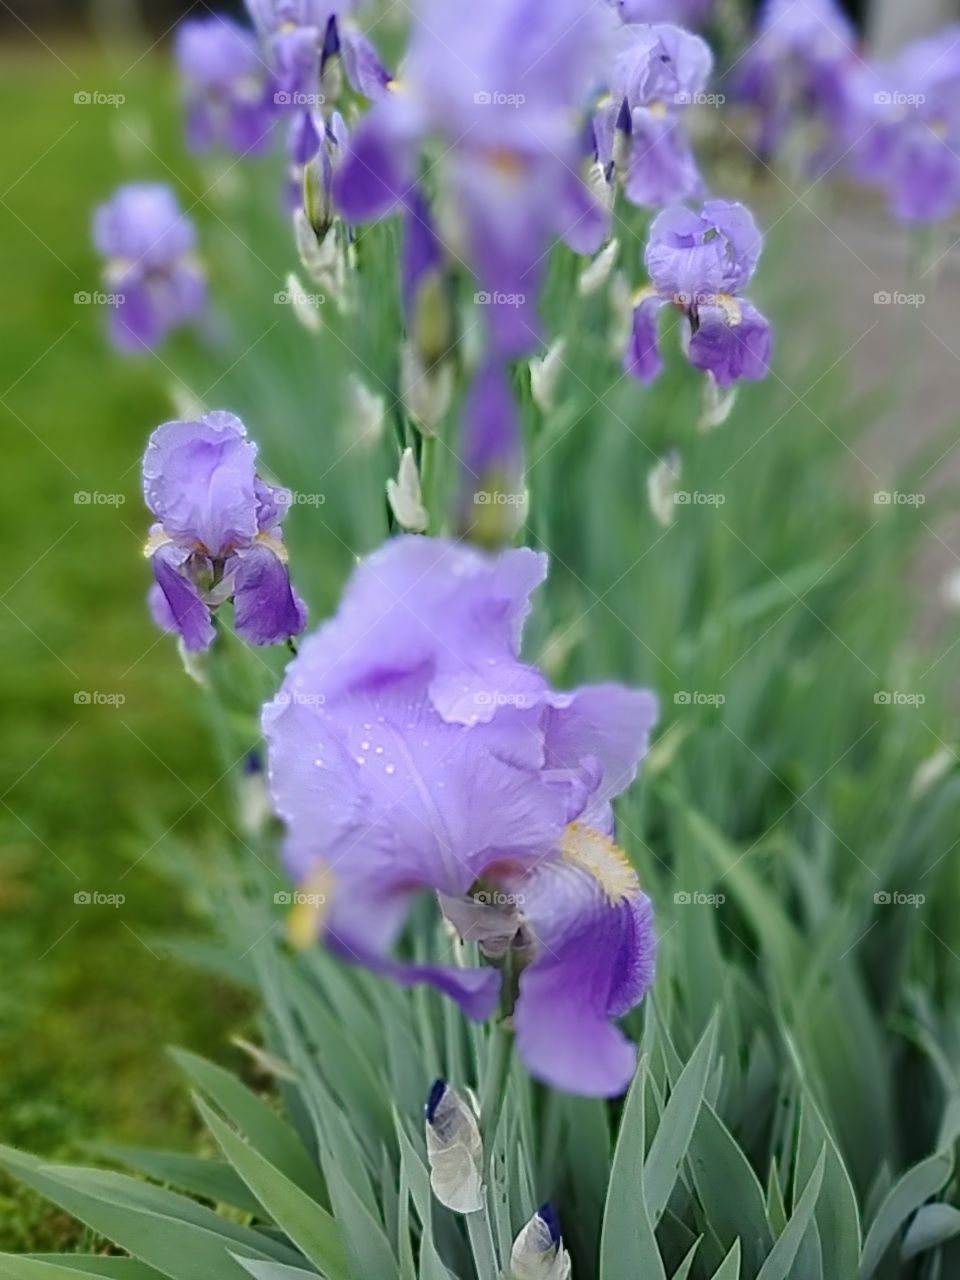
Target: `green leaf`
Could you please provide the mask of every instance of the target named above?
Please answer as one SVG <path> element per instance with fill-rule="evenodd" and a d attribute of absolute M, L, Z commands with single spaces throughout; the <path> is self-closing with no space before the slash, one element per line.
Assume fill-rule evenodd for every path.
<path fill-rule="evenodd" d="M 14 1280 L 77 1280 L 78 1276 L 105 1278 L 109 1280 L 158 1280 L 160 1273 L 136 1259 L 95 1255 L 50 1255 L 0 1254 L 0 1276 Z"/>
<path fill-rule="evenodd" d="M 644 1197 L 643 1172 L 645 1145 L 645 1126 L 644 1115 L 647 1060 L 642 1059 L 627 1095 L 614 1154 L 601 1232 L 600 1261 L 600 1280 L 634 1280 L 638 1274 L 649 1280 L 666 1280 L 666 1274 Z"/>
<path fill-rule="evenodd" d="M 935 1203 L 922 1206 L 917 1212 L 905 1235 L 901 1256 L 905 1261 L 926 1250 L 938 1247 L 950 1239 L 960 1234 L 960 1210 L 951 1205 L 943 1203 Z"/>
<path fill-rule="evenodd" d="M 757 1280 L 787 1280 L 804 1237 L 811 1222 L 823 1182 L 827 1150 L 824 1144 L 814 1169 L 791 1217 L 760 1270 Z"/>
<path fill-rule="evenodd" d="M 741 1267 L 741 1251 L 739 1238 L 734 1243 L 721 1264 L 714 1273 L 711 1280 L 739 1280 Z"/>
<path fill-rule="evenodd" d="M 326 1204 L 326 1188 L 319 1170 L 297 1136 L 274 1111 L 233 1075 L 209 1061 L 182 1049 L 174 1048 L 169 1051 L 179 1066 L 240 1130 L 266 1161 L 273 1165 L 311 1196 Z"/>
<path fill-rule="evenodd" d="M 885 1197 L 867 1234 L 859 1274 L 861 1280 L 869 1280 L 879 1265 L 896 1234 L 914 1211 L 944 1186 L 951 1174 L 953 1166 L 952 1153 L 942 1152 L 930 1157 L 909 1169 L 894 1185 Z"/>
<path fill-rule="evenodd" d="M 349 1274 L 343 1242 L 335 1219 L 320 1205 L 219 1118 L 198 1096 L 196 1102 L 205 1122 L 233 1167 L 278 1225 L 329 1280 L 348 1280 Z"/>
<path fill-rule="evenodd" d="M 667 1205 L 687 1152 L 703 1100 L 708 1074 L 711 1067 L 716 1039 L 717 1020 L 714 1016 L 676 1082 L 659 1123 L 642 1170 L 643 1194 L 652 1226 L 656 1227 Z"/>
<path fill-rule="evenodd" d="M 316 1272 L 279 1263 L 246 1258 L 233 1254 L 235 1260 L 256 1280 L 316 1280 Z"/>
<path fill-rule="evenodd" d="M 683 1260 L 680 1266 L 670 1279 L 672 1280 L 687 1280 L 700 1244 L 702 1237 L 698 1237 Z"/>
<path fill-rule="evenodd" d="M 236 1207 L 253 1214 L 263 1216 L 263 1208 L 227 1162 L 199 1158 L 188 1154 L 103 1143 L 95 1146 L 94 1150 L 155 1180 L 178 1188 L 195 1196 Z"/>

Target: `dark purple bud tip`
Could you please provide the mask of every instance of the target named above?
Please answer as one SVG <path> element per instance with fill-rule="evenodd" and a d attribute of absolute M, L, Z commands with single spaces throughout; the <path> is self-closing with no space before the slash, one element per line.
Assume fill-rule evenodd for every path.
<path fill-rule="evenodd" d="M 437 1079 L 433 1084 L 429 1093 L 426 1105 L 426 1119 L 428 1123 L 432 1124 L 438 1107 L 447 1089 L 447 1085 L 445 1081 L 441 1079 Z"/>
<path fill-rule="evenodd" d="M 561 1239 L 561 1234 L 559 1218 L 556 1211 L 550 1203 L 546 1202 L 538 1209 L 538 1215 L 547 1227 L 552 1241 L 555 1246 L 559 1246 Z"/>
<path fill-rule="evenodd" d="M 263 762 L 260 752 L 256 750 L 251 750 L 244 759 L 244 773 L 251 776 L 262 774 L 263 770 Z"/>

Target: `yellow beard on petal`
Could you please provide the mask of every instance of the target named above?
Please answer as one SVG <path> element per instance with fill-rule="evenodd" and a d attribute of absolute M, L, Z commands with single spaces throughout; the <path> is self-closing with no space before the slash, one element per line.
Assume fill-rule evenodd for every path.
<path fill-rule="evenodd" d="M 625 853 L 609 838 L 590 826 L 575 822 L 567 826 L 561 844 L 561 853 L 563 860 L 584 870 L 595 879 L 612 905 L 616 906 L 636 898 L 640 892 L 639 880 Z"/>
<path fill-rule="evenodd" d="M 287 918 L 287 931 L 290 942 L 297 950 L 305 950 L 316 942 L 324 932 L 331 908 L 335 884 L 334 871 L 325 863 L 320 863 L 293 895 L 294 904 Z"/>

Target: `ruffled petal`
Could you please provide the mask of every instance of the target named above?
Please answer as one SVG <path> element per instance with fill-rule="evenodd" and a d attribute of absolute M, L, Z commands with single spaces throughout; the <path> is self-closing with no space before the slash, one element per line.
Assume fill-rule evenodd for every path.
<path fill-rule="evenodd" d="M 157 589 L 162 593 L 163 605 L 154 597 L 152 607 L 155 618 L 164 629 L 175 629 L 182 639 L 185 648 L 191 652 L 201 652 L 211 645 L 216 635 L 209 608 L 203 599 L 200 590 L 187 574 L 185 553 L 169 544 L 158 549 L 151 558 Z"/>
<path fill-rule="evenodd" d="M 288 566 L 271 546 L 260 544 L 236 553 L 227 563 L 225 572 L 234 576 L 235 627 L 239 635 L 249 643 L 257 645 L 279 644 L 303 631 L 307 623 L 307 608 L 292 588 Z"/>
<path fill-rule="evenodd" d="M 739 380 L 760 380 L 767 376 L 772 348 L 772 336 L 769 322 L 749 302 L 737 301 L 729 306 L 701 306 L 698 314 L 699 324 L 690 344 L 689 359 L 695 367 L 713 374 L 719 386 L 728 387 Z"/>
<path fill-rule="evenodd" d="M 589 1096 L 617 1096 L 627 1088 L 636 1068 L 637 1048 L 610 1020 L 629 1012 L 642 998 L 653 981 L 655 949 L 650 901 L 638 890 L 627 899 L 612 903 L 596 878 L 581 867 L 557 860 L 542 864 L 518 886 L 522 914 L 534 941 L 537 957 L 521 975 L 514 1017 L 519 1055 L 533 1076 L 554 1087 Z"/>
<path fill-rule="evenodd" d="M 659 345 L 659 318 L 662 308 L 667 305 L 666 301 L 655 294 L 649 294 L 634 308 L 631 338 L 624 356 L 623 365 L 625 372 L 645 383 L 651 383 L 661 374 L 664 364 Z"/>
<path fill-rule="evenodd" d="M 335 199 L 344 218 L 351 222 L 365 222 L 381 217 L 403 203 L 412 187 L 415 177 L 409 142 L 404 130 L 398 127 L 396 105 L 392 97 L 388 97 L 372 109 L 352 136 L 334 182 Z"/>

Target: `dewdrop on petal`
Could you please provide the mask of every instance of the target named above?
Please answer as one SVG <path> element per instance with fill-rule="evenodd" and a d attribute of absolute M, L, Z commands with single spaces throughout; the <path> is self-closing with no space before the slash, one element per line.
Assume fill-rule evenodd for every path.
<path fill-rule="evenodd" d="M 705 375 L 701 413 L 698 423 L 698 430 L 709 431 L 724 424 L 728 420 L 736 401 L 738 388 L 734 386 L 726 389 L 721 389 L 712 373 L 708 371 Z"/>
<path fill-rule="evenodd" d="M 529 365 L 533 399 L 539 408 L 546 413 L 554 407 L 556 390 L 564 369 L 564 357 L 567 343 L 563 337 L 554 341 L 543 356 L 531 358 Z"/>
<path fill-rule="evenodd" d="M 425 1130 L 431 1189 L 440 1203 L 453 1211 L 466 1214 L 480 1211 L 483 1207 L 484 1189 L 482 1179 L 483 1151 L 475 1105 L 462 1097 L 443 1080 L 437 1080 L 430 1090 L 425 1109 Z"/>
<path fill-rule="evenodd" d="M 619 243 L 618 239 L 612 239 L 581 272 L 578 284 L 579 294 L 584 297 L 592 295 L 602 289 L 609 279 L 613 270 L 619 250 Z"/>
<path fill-rule="evenodd" d="M 673 450 L 650 470 L 647 477 L 647 489 L 649 505 L 653 516 L 662 527 L 668 528 L 674 523 L 676 516 L 676 496 L 682 470 L 682 464 L 679 451 Z"/>
<path fill-rule="evenodd" d="M 510 1267 L 510 1280 L 570 1280 L 572 1267 L 569 1255 L 563 1246 L 557 1216 L 551 1205 L 545 1203 L 522 1229 L 516 1239 L 511 1252 Z"/>
<path fill-rule="evenodd" d="M 429 515 L 423 504 L 419 475 L 412 448 L 403 450 L 396 479 L 391 478 L 386 481 L 387 496 L 392 512 L 401 528 L 410 533 L 425 533 L 429 524 Z"/>

